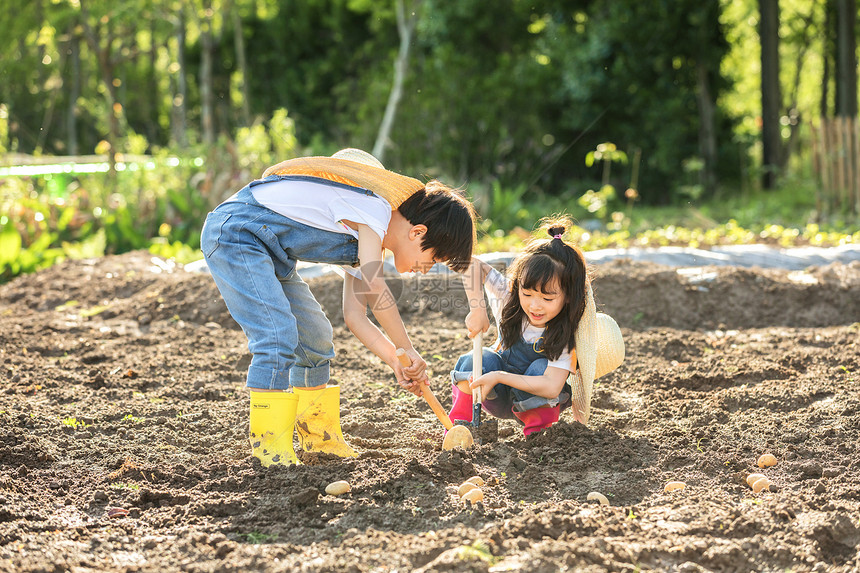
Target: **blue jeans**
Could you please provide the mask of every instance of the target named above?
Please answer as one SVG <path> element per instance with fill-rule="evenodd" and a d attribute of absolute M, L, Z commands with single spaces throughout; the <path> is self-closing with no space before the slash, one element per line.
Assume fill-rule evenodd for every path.
<path fill-rule="evenodd" d="M 246 384 L 249 388 L 286 390 L 290 387 L 315 387 L 328 383 L 330 360 L 335 357 L 332 326 L 307 285 L 296 272 L 297 260 L 354 266 L 358 264 L 358 241 L 350 235 L 321 230 L 296 222 L 261 205 L 254 200 L 252 187 L 287 178 L 279 175 L 252 182 L 208 214 L 201 235 L 201 248 L 213 278 L 232 316 L 245 332 L 252 357 Z"/>
<path fill-rule="evenodd" d="M 571 389 L 567 382 L 558 397 L 549 399 L 500 383 L 495 386 L 488 396 L 484 397 L 482 404 L 484 410 L 498 418 L 515 418 L 513 411 L 522 412 L 541 407 L 561 405 L 561 412 L 571 406 Z M 494 371 L 502 371 L 529 376 L 543 376 L 548 365 L 548 360 L 541 356 L 541 351 L 533 351 L 530 344 L 521 340 L 514 348 L 505 350 L 499 353 L 487 348 L 483 348 L 482 357 L 482 373 Z M 473 362 L 472 352 L 460 356 L 452 373 L 452 383 L 468 380 L 472 374 Z"/>

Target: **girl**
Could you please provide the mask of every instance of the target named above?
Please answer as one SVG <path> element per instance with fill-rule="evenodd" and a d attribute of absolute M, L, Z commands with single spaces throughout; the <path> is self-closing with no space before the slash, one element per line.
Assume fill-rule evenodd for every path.
<path fill-rule="evenodd" d="M 486 288 L 490 307 L 496 320 L 499 336 L 495 348 L 483 348 L 483 372 L 472 378 L 472 354 L 460 356 L 452 375 L 453 406 L 449 416 L 451 420 L 472 420 L 472 389 L 481 386 L 484 410 L 500 418 L 516 418 L 523 424 L 525 436 L 549 427 L 559 419 L 560 412 L 572 406 L 575 419 L 587 424 L 593 379 L 617 367 L 623 359 L 624 347 L 617 324 L 608 315 L 596 313 L 584 256 L 579 248 L 564 241 L 562 237 L 571 224 L 567 217 L 546 220 L 543 226 L 551 238 L 533 240 L 511 266 L 509 279 L 474 256 L 469 276 L 473 279 L 466 287 L 472 309 L 465 319 L 470 338 L 488 329 L 489 323 L 480 284 Z"/>

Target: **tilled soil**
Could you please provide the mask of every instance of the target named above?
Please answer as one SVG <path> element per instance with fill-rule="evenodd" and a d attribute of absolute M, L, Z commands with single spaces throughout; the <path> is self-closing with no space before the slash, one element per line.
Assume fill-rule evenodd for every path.
<path fill-rule="evenodd" d="M 465 451 L 441 449 L 442 428 L 424 401 L 400 390 L 387 367 L 363 348 L 341 323 L 339 279 L 318 278 L 310 283 L 334 324 L 338 355 L 332 370 L 342 389 L 342 422 L 347 440 L 362 454 L 354 460 L 329 460 L 305 456 L 302 466 L 262 468 L 249 454 L 246 340 L 227 312 L 211 280 L 138 252 L 91 261 L 72 261 L 0 287 L 0 571 L 650 571 L 855 571 L 860 569 L 860 264 L 837 265 L 800 272 L 718 268 L 679 273 L 670 268 L 624 261 L 595 267 L 594 291 L 600 307 L 618 320 L 628 348 L 624 365 L 597 382 L 589 427 L 580 426 L 567 413 L 549 430 L 525 439 L 515 421 L 499 421 L 500 440 Z M 451 403 L 446 375 L 471 344 L 463 335 L 464 295 L 457 277 L 430 276 L 391 281 L 411 337 L 430 365 L 435 393 L 446 408 Z M 472 507 L 458 501 L 456 486 L 475 474 L 486 480 L 484 501 Z M 755 494 L 745 481 L 752 472 L 765 473 L 775 485 Z M 323 494 L 326 484 L 336 480 L 349 480 L 353 490 L 339 498 Z M 777 456 L 776 466 L 758 469 L 756 459 L 766 451 Z M 606 495 L 609 507 L 586 500 L 593 490 Z M 685 481 L 686 488 L 664 493 L 669 481 Z"/>

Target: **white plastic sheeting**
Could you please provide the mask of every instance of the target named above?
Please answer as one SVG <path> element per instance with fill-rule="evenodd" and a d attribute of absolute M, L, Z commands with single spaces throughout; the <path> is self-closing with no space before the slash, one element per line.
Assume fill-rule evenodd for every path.
<path fill-rule="evenodd" d="M 852 261 L 860 261 L 860 244 L 851 244 L 825 248 L 819 247 L 775 248 L 763 244 L 722 246 L 705 249 L 682 247 L 607 249 L 584 252 L 589 264 L 599 264 L 620 259 L 651 262 L 671 267 L 733 266 L 742 267 L 777 268 L 791 270 L 802 270 L 811 266 L 824 266 L 835 262 L 847 264 Z M 306 279 L 317 277 L 340 271 L 338 267 L 333 265 L 300 262 L 298 266 L 300 275 Z M 481 259 L 491 264 L 510 264 L 518 253 L 506 252 L 496 252 L 479 255 Z M 208 272 L 205 261 L 201 260 L 184 266 L 188 272 Z M 430 273 L 444 273 L 451 272 L 445 265 L 437 264 L 431 269 Z M 386 261 L 386 270 L 396 272 L 389 257 Z"/>

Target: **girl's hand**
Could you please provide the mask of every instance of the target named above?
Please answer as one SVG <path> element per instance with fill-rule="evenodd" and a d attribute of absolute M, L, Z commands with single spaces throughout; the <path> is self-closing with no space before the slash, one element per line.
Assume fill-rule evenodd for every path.
<path fill-rule="evenodd" d="M 499 383 L 498 372 L 495 371 L 484 374 L 476 379 L 472 379 L 469 385 L 473 392 L 476 388 L 480 388 L 482 398 L 485 398 L 495 385 Z"/>
<path fill-rule="evenodd" d="M 465 325 L 468 331 L 468 337 L 471 339 L 480 333 L 485 333 L 489 328 L 490 324 L 487 312 L 485 308 L 472 309 L 467 315 L 465 321 Z"/>

